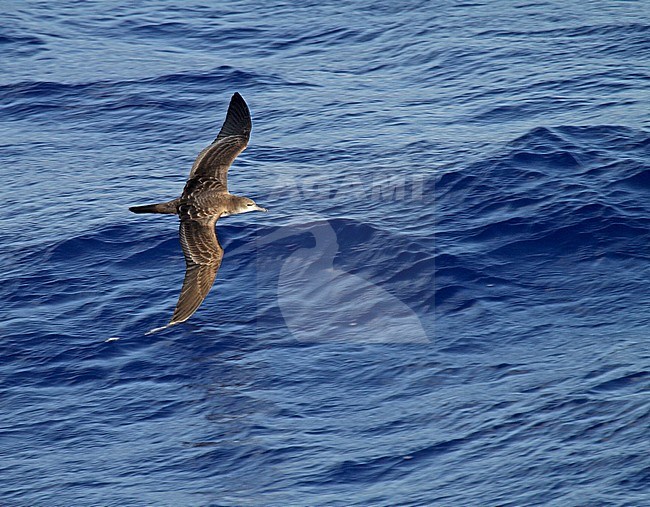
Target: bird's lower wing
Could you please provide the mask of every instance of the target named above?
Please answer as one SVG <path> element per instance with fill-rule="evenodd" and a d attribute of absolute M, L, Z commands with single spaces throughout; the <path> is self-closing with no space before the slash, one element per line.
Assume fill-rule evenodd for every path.
<path fill-rule="evenodd" d="M 216 219 L 202 221 L 181 217 L 179 236 L 186 263 L 186 273 L 179 298 L 171 320 L 168 325 L 151 330 L 148 334 L 155 332 L 185 321 L 196 311 L 206 297 L 212 286 L 223 257 L 223 250 L 217 239 L 215 228 Z"/>
<path fill-rule="evenodd" d="M 170 324 L 172 325 L 186 321 L 199 307 L 207 295 L 216 277 L 216 275 L 219 265 L 194 265 L 187 268 L 183 284 L 177 305 L 174 311 Z"/>

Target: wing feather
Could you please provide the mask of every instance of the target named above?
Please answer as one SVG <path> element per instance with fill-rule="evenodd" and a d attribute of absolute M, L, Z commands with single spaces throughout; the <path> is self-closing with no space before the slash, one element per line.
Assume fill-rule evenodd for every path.
<path fill-rule="evenodd" d="M 246 147 L 250 138 L 252 126 L 249 108 L 239 93 L 235 93 L 231 99 L 226 118 L 219 133 L 213 143 L 200 152 L 194 163 L 190 173 L 190 179 L 196 176 L 206 176 L 216 178 L 227 188 L 227 171 L 235 159 Z"/>
<path fill-rule="evenodd" d="M 223 249 L 217 239 L 215 228 L 216 218 L 208 221 L 200 221 L 185 217 L 181 217 L 179 236 L 186 263 L 186 271 L 184 280 L 176 307 L 169 325 L 173 325 L 187 320 L 199 307 L 212 287 L 223 257 Z"/>

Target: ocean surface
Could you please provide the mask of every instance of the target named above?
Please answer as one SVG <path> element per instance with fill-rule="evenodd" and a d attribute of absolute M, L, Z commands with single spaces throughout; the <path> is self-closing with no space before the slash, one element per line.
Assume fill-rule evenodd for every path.
<path fill-rule="evenodd" d="M 650 506 L 650 9 L 644 1 L 578 1 L 304 2 L 26 1 L 3 0 L 0 16 L 0 172 L 2 179 L 0 226 L 0 506 L 11 506 L 631 506 Z M 216 229 L 226 253 L 213 290 L 190 321 L 151 336 L 144 332 L 169 322 L 185 272 L 176 216 L 132 215 L 127 207 L 171 199 L 180 194 L 195 156 L 219 132 L 231 95 L 238 90 L 248 102 L 254 119 L 251 143 L 229 171 L 230 192 L 251 197 L 271 211 L 223 218 Z"/>

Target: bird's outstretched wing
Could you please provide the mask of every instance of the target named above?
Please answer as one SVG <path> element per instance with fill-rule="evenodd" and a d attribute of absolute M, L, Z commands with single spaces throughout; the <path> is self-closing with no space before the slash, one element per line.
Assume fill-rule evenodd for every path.
<path fill-rule="evenodd" d="M 246 103 L 239 93 L 235 93 L 231 99 L 226 118 L 219 133 L 213 143 L 200 152 L 194 163 L 189 176 L 190 179 L 196 176 L 207 176 L 218 179 L 227 189 L 227 172 L 234 159 L 247 147 L 252 127 L 250 112 Z"/>
<path fill-rule="evenodd" d="M 223 250 L 216 236 L 215 225 L 217 218 L 209 220 L 197 220 L 181 215 L 180 234 L 180 240 L 186 263 L 186 273 L 177 304 L 170 322 L 165 326 L 153 329 L 146 334 L 150 334 L 185 321 L 196 311 L 206 297 L 212 286 L 223 257 Z"/>
<path fill-rule="evenodd" d="M 190 219 L 182 219 L 180 226 L 180 239 L 186 263 L 186 272 L 179 299 L 172 317 L 170 324 L 184 322 L 195 312 L 210 291 L 223 258 L 223 249 L 217 240 L 215 228 L 216 219 L 205 221 L 198 221 Z"/>

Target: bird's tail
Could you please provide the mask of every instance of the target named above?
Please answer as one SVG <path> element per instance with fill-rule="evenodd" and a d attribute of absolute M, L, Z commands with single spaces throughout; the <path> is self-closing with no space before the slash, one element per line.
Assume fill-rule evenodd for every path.
<path fill-rule="evenodd" d="M 148 205 L 130 207 L 129 210 L 134 213 L 148 213 L 171 214 L 177 214 L 178 199 L 166 202 Z"/>

